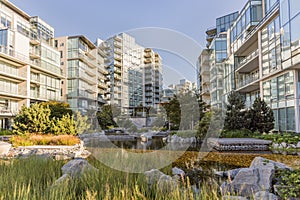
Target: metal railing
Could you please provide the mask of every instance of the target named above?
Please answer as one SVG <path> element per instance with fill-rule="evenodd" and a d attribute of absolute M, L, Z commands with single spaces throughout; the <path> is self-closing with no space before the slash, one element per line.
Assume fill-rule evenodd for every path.
<path fill-rule="evenodd" d="M 255 82 L 255 81 L 259 80 L 259 74 L 258 73 L 250 77 L 245 79 L 245 80 L 239 82 L 238 84 L 238 88 L 240 88 L 250 84 L 251 83 Z"/>
<path fill-rule="evenodd" d="M 256 50 L 240 61 L 239 62 L 237 66 L 239 69 L 241 67 L 253 59 L 257 56 L 258 56 L 259 51 L 257 50 L 259 49 Z"/>

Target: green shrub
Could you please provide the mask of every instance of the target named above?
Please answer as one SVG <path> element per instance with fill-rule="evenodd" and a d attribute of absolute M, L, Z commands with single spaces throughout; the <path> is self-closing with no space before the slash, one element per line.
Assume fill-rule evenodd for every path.
<path fill-rule="evenodd" d="M 3 129 L 0 130 L 0 135 L 12 135 L 13 133 L 11 130 Z"/>
<path fill-rule="evenodd" d="M 266 134 L 257 136 L 257 138 L 262 139 L 271 140 L 276 143 L 280 143 L 285 142 L 289 144 L 293 144 L 295 145 L 300 141 L 300 137 L 299 134 L 293 133 L 275 133 L 271 134 Z"/>
<path fill-rule="evenodd" d="M 220 135 L 220 138 L 252 138 L 260 134 L 258 132 L 252 133 L 250 130 L 246 129 L 242 129 L 240 130 L 236 130 L 226 131 L 222 131 Z"/>
<path fill-rule="evenodd" d="M 278 170 L 276 173 L 277 180 L 274 180 L 278 182 L 279 186 L 278 188 L 277 186 L 278 194 L 279 194 L 281 198 L 285 199 L 294 198 L 299 198 L 300 196 L 300 169 L 296 169 L 298 170 L 289 171 L 291 170 Z"/>

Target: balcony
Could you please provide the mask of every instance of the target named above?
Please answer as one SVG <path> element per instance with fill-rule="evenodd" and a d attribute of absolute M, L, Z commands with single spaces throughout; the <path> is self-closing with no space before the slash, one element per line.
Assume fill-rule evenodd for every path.
<path fill-rule="evenodd" d="M 116 48 L 114 48 L 114 53 L 120 55 L 122 55 L 122 51 L 120 49 Z"/>
<path fill-rule="evenodd" d="M 258 73 L 256 74 L 251 76 L 241 81 L 237 84 L 237 91 L 242 92 L 251 92 L 257 90 L 259 90 L 259 77 Z"/>
<path fill-rule="evenodd" d="M 36 34 L 31 33 L 30 36 L 30 44 L 33 45 L 39 45 L 40 44 L 40 40 L 38 38 Z"/>
<path fill-rule="evenodd" d="M 104 89 L 108 89 L 108 87 L 105 83 L 99 82 L 98 85 L 98 87 Z"/>
<path fill-rule="evenodd" d="M 40 59 L 41 55 L 41 53 L 39 49 L 31 49 L 29 54 L 31 59 Z"/>
<path fill-rule="evenodd" d="M 122 80 L 121 76 L 120 75 L 114 74 L 114 79 L 118 80 Z"/>
<path fill-rule="evenodd" d="M 237 68 L 236 72 L 244 73 L 248 73 L 252 71 L 257 68 L 258 68 L 259 64 L 259 54 L 258 49 L 257 49 L 249 55 L 243 59 L 237 64 Z"/>
<path fill-rule="evenodd" d="M 114 46 L 118 48 L 122 48 L 122 43 L 120 42 L 115 41 L 114 44 Z"/>
<path fill-rule="evenodd" d="M 96 61 L 96 60 L 90 58 L 83 53 L 81 52 L 79 52 L 78 57 L 79 59 L 88 65 L 93 68 L 97 68 L 98 66 L 97 62 Z"/>
<path fill-rule="evenodd" d="M 121 42 L 122 40 L 123 39 L 119 36 L 115 36 L 114 39 L 116 41 Z"/>
<path fill-rule="evenodd" d="M 25 55 L 13 50 L 13 49 L 8 48 L 5 46 L 1 46 L 0 44 L 0 54 L 4 54 L 2 56 L 6 57 L 6 58 L 15 62 L 17 63 L 15 65 L 19 67 L 25 65 L 29 63 L 30 61 L 29 57 Z"/>

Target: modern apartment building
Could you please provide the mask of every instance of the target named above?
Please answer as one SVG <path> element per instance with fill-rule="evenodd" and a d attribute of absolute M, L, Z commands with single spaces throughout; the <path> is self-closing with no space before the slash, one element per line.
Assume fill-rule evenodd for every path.
<path fill-rule="evenodd" d="M 299 80 L 300 76 L 299 66 L 300 60 L 300 34 L 299 30 L 300 20 L 300 5 L 298 1 L 288 0 L 248 0 L 244 7 L 239 13 L 237 18 L 227 31 L 227 56 L 223 63 L 223 69 L 229 69 L 227 73 L 223 73 L 224 85 L 231 85 L 227 92 L 234 90 L 239 91 L 245 98 L 246 102 L 246 106 L 250 107 L 255 98 L 259 96 L 264 99 L 273 110 L 275 119 L 275 130 L 284 131 L 300 132 L 300 104 L 299 100 L 300 82 Z M 227 93 L 223 91 L 222 96 L 226 103 Z"/>
<path fill-rule="evenodd" d="M 210 56 L 210 50 L 208 49 L 204 49 L 198 58 L 198 64 L 196 65 L 200 66 L 198 68 L 198 81 L 199 93 L 201 97 L 201 98 L 206 104 L 210 104 L 211 99 L 210 98 L 210 64 L 209 60 Z"/>
<path fill-rule="evenodd" d="M 55 38 L 55 45 L 60 52 L 61 64 L 65 78 L 62 82 L 62 91 L 65 101 L 69 103 L 72 110 L 81 112 L 81 114 L 93 117 L 99 109 L 101 105 L 105 103 L 104 100 L 108 88 L 107 81 L 107 71 L 104 64 L 105 54 L 93 43 L 83 35 L 77 36 L 67 36 Z"/>
<path fill-rule="evenodd" d="M 161 59 L 158 53 L 156 53 L 151 49 L 145 48 L 135 42 L 135 38 L 125 33 L 121 33 L 108 39 L 98 46 L 106 53 L 107 59 L 105 60 L 109 75 L 110 93 L 107 97 L 110 104 L 114 104 L 121 108 L 123 114 L 127 115 L 131 115 L 134 113 L 134 109 L 138 107 L 150 107 L 157 108 L 157 105 L 160 100 L 162 85 L 162 70 Z"/>
<path fill-rule="evenodd" d="M 178 94 L 182 94 L 192 91 L 196 91 L 197 88 L 196 83 L 194 83 L 186 79 L 181 79 L 179 82 L 179 84 L 172 84 L 168 86 L 168 88 L 173 89 L 177 92 L 174 93 Z"/>
<path fill-rule="evenodd" d="M 2 0 L 0 3 L 0 13 L 1 17 L 0 32 L 0 128 L 10 128 L 13 118 L 22 106 L 28 106 L 32 103 L 51 100 L 62 101 L 61 86 L 61 80 L 63 76 L 60 66 L 60 55 L 53 45 L 54 29 L 44 21 L 37 17 L 32 17 L 27 14 L 8 1 Z"/>
<path fill-rule="evenodd" d="M 162 97 L 162 60 L 159 54 L 155 52 L 151 49 L 147 47 L 144 51 L 144 55 L 143 59 L 144 65 L 143 69 L 144 79 L 144 89 L 145 93 L 144 104 L 147 107 L 151 107 L 157 110 Z"/>

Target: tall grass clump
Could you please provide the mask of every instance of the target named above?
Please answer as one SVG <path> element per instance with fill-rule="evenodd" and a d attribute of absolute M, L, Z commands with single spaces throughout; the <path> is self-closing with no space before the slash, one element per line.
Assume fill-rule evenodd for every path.
<path fill-rule="evenodd" d="M 207 184 L 201 184 L 202 188 L 198 193 L 193 190 L 188 180 L 181 180 L 177 188 L 167 191 L 157 187 L 157 185 L 149 186 L 143 174 L 136 174 L 123 172 L 111 169 L 93 158 L 88 161 L 99 170 L 85 173 L 81 178 L 75 179 L 58 184 L 53 184 L 61 175 L 61 169 L 65 161 L 55 161 L 48 159 L 37 157 L 32 157 L 27 159 L 19 159 L 6 162 L 0 162 L 0 169 L 1 173 L 0 180 L 0 199 L 11 200 L 17 199 L 28 200 L 60 200 L 87 199 L 92 200 L 96 199 L 103 200 L 119 200 L 127 199 L 138 200 L 142 199 L 165 200 L 189 200 L 191 199 L 212 200 L 220 198 L 217 191 L 217 185 Z M 170 170 L 171 166 L 166 167 L 168 168 L 162 169 L 165 173 Z"/>

